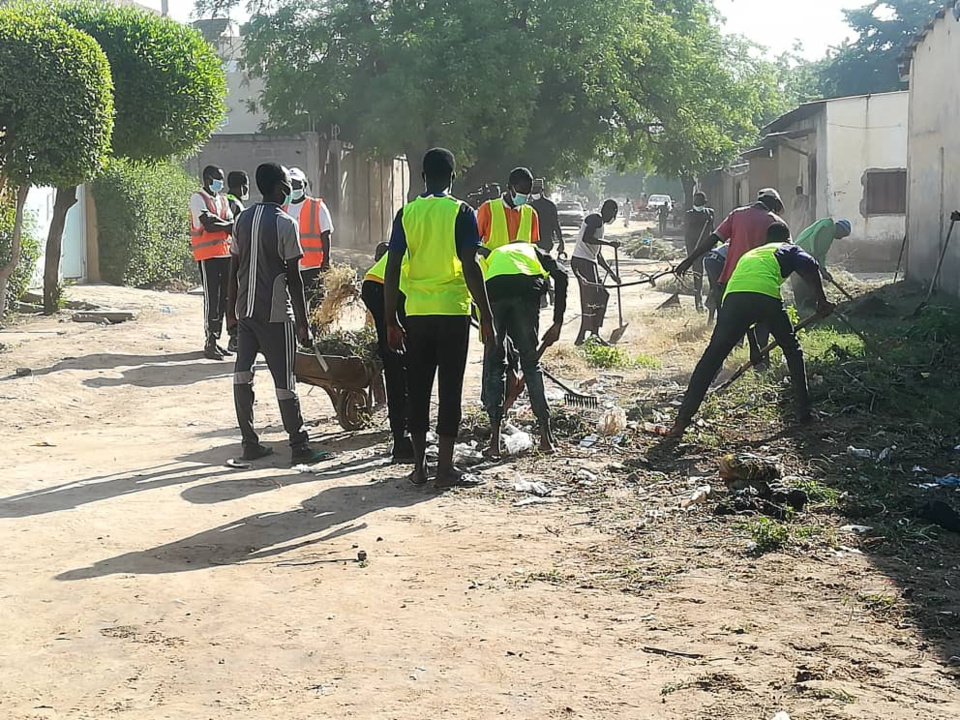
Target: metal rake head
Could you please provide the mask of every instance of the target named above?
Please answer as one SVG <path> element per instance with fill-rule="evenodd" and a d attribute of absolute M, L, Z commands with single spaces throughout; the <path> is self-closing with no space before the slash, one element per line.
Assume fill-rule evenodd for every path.
<path fill-rule="evenodd" d="M 599 399 L 594 396 L 581 395 L 568 392 L 564 398 L 566 404 L 568 405 L 592 409 L 599 409 Z"/>

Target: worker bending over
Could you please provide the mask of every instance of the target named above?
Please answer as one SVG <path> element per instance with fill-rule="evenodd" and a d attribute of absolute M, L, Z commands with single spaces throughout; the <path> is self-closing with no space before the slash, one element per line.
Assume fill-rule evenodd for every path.
<path fill-rule="evenodd" d="M 555 450 L 550 424 L 550 413 L 546 398 L 540 364 L 539 315 L 541 299 L 547 290 L 548 277 L 554 280 L 556 290 L 553 323 L 543 337 L 543 349 L 552 345 L 560 338 L 566 304 L 568 280 L 566 274 L 549 254 L 532 244 L 517 240 L 489 252 L 484 275 L 497 335 L 496 348 L 484 356 L 483 395 L 492 430 L 488 455 L 495 458 L 500 456 L 500 439 L 504 405 L 507 368 L 506 347 L 508 340 L 516 351 L 530 397 L 532 408 L 540 427 L 540 450 L 548 454 Z"/>
<path fill-rule="evenodd" d="M 783 222 L 776 222 L 768 227 L 766 244 L 744 253 L 727 283 L 716 326 L 709 344 L 693 373 L 675 423 L 667 436 L 680 438 L 697 412 L 710 385 L 729 354 L 748 328 L 758 323 L 765 323 L 783 351 L 789 369 L 799 421 L 804 424 L 812 418 L 802 350 L 782 300 L 781 286 L 794 271 L 812 285 L 817 295 L 817 311 L 822 316 L 829 315 L 835 307 L 826 299 L 820 278 L 817 261 L 802 249 L 790 242 L 789 229 Z"/>
<path fill-rule="evenodd" d="M 327 206 L 321 198 L 310 197 L 307 193 L 308 183 L 305 173 L 299 168 L 291 168 L 290 173 L 292 184 L 292 193 L 289 203 L 283 208 L 298 224 L 301 244 L 304 253 L 300 266 L 307 299 L 312 301 L 322 293 L 321 273 L 326 271 L 330 265 L 331 237 L 334 228 L 331 215 Z"/>
<path fill-rule="evenodd" d="M 260 444 L 254 425 L 254 366 L 258 353 L 263 355 L 273 378 L 283 426 L 288 435 L 294 464 L 313 464 L 331 458 L 330 452 L 311 449 L 296 390 L 294 371 L 297 340 L 306 346 L 312 343 L 299 264 L 302 254 L 296 223 L 281 208 L 291 193 L 291 181 L 287 169 L 273 162 L 259 166 L 255 177 L 264 201 L 250 207 L 240 216 L 232 249 L 230 284 L 230 311 L 235 312 L 238 324 L 238 349 L 234 377 L 234 397 L 237 416 L 242 435 L 243 459 L 254 460 L 272 454 L 272 450 Z"/>
<path fill-rule="evenodd" d="M 585 218 L 581 226 L 571 259 L 571 268 L 577 278 L 580 288 L 581 310 L 581 320 L 580 329 L 574 344 L 582 345 L 590 333 L 597 341 L 605 344 L 599 333 L 604 321 L 610 295 L 601 281 L 599 274 L 599 267 L 606 269 L 607 277 L 617 284 L 621 282 L 619 277 L 603 257 L 601 250 L 602 246 L 619 247 L 619 241 L 604 241 L 604 227 L 615 220 L 620 210 L 616 201 L 609 199 L 603 203 L 600 213 L 592 213 Z"/>
<path fill-rule="evenodd" d="M 832 276 L 828 271 L 826 265 L 827 256 L 835 239 L 847 238 L 851 234 L 852 226 L 848 220 L 841 220 L 835 221 L 830 218 L 824 218 L 804 229 L 795 240 L 796 244 L 818 261 L 821 275 L 828 280 L 832 280 Z M 815 306 L 816 298 L 814 290 L 802 277 L 794 275 L 791 281 L 796 306 L 800 311 L 809 312 Z"/>
<path fill-rule="evenodd" d="M 439 437 L 438 465 L 435 486 L 439 489 L 469 484 L 453 467 L 453 452 L 462 414 L 462 394 L 470 332 L 471 296 L 479 311 L 482 338 L 489 352 L 494 349 L 496 338 L 488 299 L 477 256 L 481 244 L 475 213 L 470 206 L 448 194 L 455 175 L 455 160 L 450 150 L 435 148 L 424 154 L 422 170 L 426 191 L 399 211 L 394 221 L 384 281 L 386 325 L 389 346 L 395 352 L 405 352 L 408 371 L 408 423 L 414 449 L 415 467 L 410 479 L 414 485 L 424 485 L 428 479 L 425 456 L 431 396 L 435 376 L 439 379 L 437 433 Z M 406 284 L 406 322 L 400 322 L 399 311 L 401 269 L 405 257 L 408 264 Z"/>
<path fill-rule="evenodd" d="M 224 194 L 224 174 L 222 169 L 214 166 L 207 166 L 202 173 L 203 188 L 192 194 L 190 202 L 191 216 L 191 242 L 193 257 L 200 269 L 204 301 L 204 357 L 213 360 L 222 360 L 231 352 L 218 344 L 222 332 L 227 302 L 227 285 L 230 271 L 231 239 L 234 223 L 228 200 Z"/>
<path fill-rule="evenodd" d="M 407 373 L 404 357 L 390 349 L 387 342 L 387 329 L 385 317 L 384 279 L 388 257 L 388 243 L 380 243 L 375 250 L 376 263 L 367 272 L 361 287 L 361 298 L 373 317 L 377 334 L 378 350 L 383 366 L 388 408 L 388 419 L 393 439 L 392 460 L 397 463 L 413 462 L 414 457 L 413 446 L 407 432 Z M 405 324 L 406 261 L 402 266 L 397 304 L 397 314 L 401 324 Z"/>

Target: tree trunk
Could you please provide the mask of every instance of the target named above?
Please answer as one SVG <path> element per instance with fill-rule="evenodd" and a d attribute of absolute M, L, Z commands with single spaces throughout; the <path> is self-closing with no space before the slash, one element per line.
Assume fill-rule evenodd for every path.
<path fill-rule="evenodd" d="M 51 222 L 46 243 L 43 289 L 44 313 L 48 315 L 56 313 L 59 309 L 60 295 L 59 277 L 62 248 L 62 240 L 67 214 L 71 208 L 77 203 L 77 186 L 65 186 L 56 188 L 56 195 Z"/>
<path fill-rule="evenodd" d="M 29 189 L 29 184 L 17 188 L 15 219 L 11 246 L 10 259 L 6 266 L 0 268 L 0 320 L 6 315 L 6 300 L 8 281 L 15 271 L 20 259 L 22 226 L 23 222 L 23 211 Z"/>
<path fill-rule="evenodd" d="M 691 176 L 685 175 L 680 178 L 684 193 L 684 210 L 690 210 L 693 206 L 693 197 L 696 185 L 696 180 Z"/>

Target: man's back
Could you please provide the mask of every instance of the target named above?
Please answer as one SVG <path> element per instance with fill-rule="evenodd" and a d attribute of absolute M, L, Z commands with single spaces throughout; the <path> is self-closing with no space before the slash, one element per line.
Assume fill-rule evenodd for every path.
<path fill-rule="evenodd" d="M 553 248 L 555 243 L 559 243 L 562 239 L 562 233 L 560 229 L 558 211 L 555 203 L 545 196 L 542 196 L 529 202 L 537 214 L 540 227 L 540 240 L 537 244 L 543 251 L 550 252 Z"/>
<path fill-rule="evenodd" d="M 236 223 L 232 254 L 239 259 L 238 277 L 237 318 L 252 318 L 265 322 L 293 322 L 294 317 L 287 287 L 286 276 L 289 264 L 298 260 L 303 255 L 297 225 L 291 217 L 282 211 L 281 206 L 271 203 L 258 203 L 244 211 Z"/>
<path fill-rule="evenodd" d="M 766 243 L 767 231 L 772 224 L 782 220 L 761 202 L 757 202 L 750 205 L 733 210 L 714 232 L 730 245 L 725 266 L 720 278 L 720 283 L 727 283 L 741 256 L 747 252 Z"/>
<path fill-rule="evenodd" d="M 687 244 L 697 243 L 704 238 L 709 236 L 713 230 L 714 220 L 714 209 L 707 207 L 698 210 L 694 208 L 686 211 L 685 216 L 685 240 Z"/>

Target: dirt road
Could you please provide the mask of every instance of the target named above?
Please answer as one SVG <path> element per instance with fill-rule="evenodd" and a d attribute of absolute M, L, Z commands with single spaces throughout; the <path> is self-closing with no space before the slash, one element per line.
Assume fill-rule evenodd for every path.
<path fill-rule="evenodd" d="M 0 333 L 0 428 L 13 460 L 3 473 L 0 507 L 0 715 L 4 718 L 290 718 L 770 718 L 781 709 L 798 718 L 947 718 L 960 713 L 956 680 L 948 676 L 946 650 L 914 626 L 875 622 L 857 598 L 898 592 L 890 576 L 857 552 L 747 556 L 727 526 L 675 508 L 688 483 L 673 474 L 668 498 L 656 489 L 666 481 L 655 466 L 629 476 L 609 462 L 637 456 L 637 448 L 592 452 L 566 442 L 564 459 L 520 461 L 516 471 L 572 488 L 558 503 L 514 507 L 522 496 L 494 478 L 485 490 L 442 495 L 409 487 L 401 469 L 386 464 L 387 437 L 380 431 L 340 433 L 325 394 L 303 391 L 306 415 L 319 421 L 313 436 L 339 456 L 316 476 L 289 470 L 272 389 L 264 374 L 258 378 L 258 419 L 279 452 L 272 466 L 237 472 L 223 466 L 237 449 L 229 364 L 204 361 L 199 353 L 200 297 L 100 287 L 76 287 L 69 294 L 106 306 L 138 308 L 137 321 L 109 327 L 41 319 Z M 643 314 L 663 296 L 635 293 L 629 307 L 634 353 L 703 343 L 702 320 L 689 313 L 654 347 L 658 321 Z M 690 370 L 687 361 L 666 359 L 663 377 Z M 478 356 L 473 348 L 469 397 L 477 397 Z M 597 484 L 574 479 L 581 467 L 598 473 Z M 13 377 L 17 367 L 33 368 L 31 377 Z M 943 576 L 960 581 L 955 566 Z"/>

